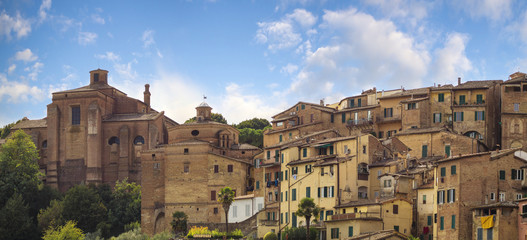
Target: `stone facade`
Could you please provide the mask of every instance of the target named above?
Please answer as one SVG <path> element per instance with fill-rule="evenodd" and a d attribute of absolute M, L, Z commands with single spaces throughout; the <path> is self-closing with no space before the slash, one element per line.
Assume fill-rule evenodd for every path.
<path fill-rule="evenodd" d="M 170 228 L 171 217 L 175 211 L 181 211 L 187 214 L 189 226 L 198 224 L 215 223 L 225 222 L 225 212 L 217 198 L 221 188 L 228 186 L 232 188 L 238 196 L 247 194 L 254 183 L 252 163 L 253 157 L 261 152 L 259 148 L 245 144 L 239 144 L 238 139 L 239 131 L 230 125 L 217 123 L 211 120 L 211 109 L 206 102 L 197 107 L 196 122 L 175 126 L 168 129 L 168 143 L 164 145 L 159 145 L 154 149 L 141 151 L 141 160 L 143 171 L 143 176 L 141 180 L 143 195 L 141 210 L 141 223 L 142 231 L 148 234 L 154 234 Z"/>
<path fill-rule="evenodd" d="M 509 80 L 504 82 L 501 87 L 501 106 L 502 112 L 501 119 L 502 137 L 501 141 L 503 149 L 521 147 L 525 150 L 527 149 L 527 83 L 526 74 L 517 72 L 511 75 Z"/>
<path fill-rule="evenodd" d="M 22 129 L 33 137 L 41 158 L 39 162 L 40 169 L 45 175 L 45 183 L 64 191 L 77 184 L 84 183 L 106 183 L 113 185 L 116 180 L 123 180 L 127 178 L 134 182 L 141 182 L 141 174 L 140 151 L 153 148 L 158 144 L 165 143 L 167 134 L 167 126 L 174 126 L 178 124 L 165 116 L 163 112 L 158 112 L 150 108 L 150 99 L 149 84 L 145 85 L 144 101 L 131 98 L 124 93 L 108 84 L 108 71 L 98 69 L 90 72 L 90 84 L 81 88 L 52 93 L 52 102 L 47 107 L 47 117 L 41 120 L 25 120 L 13 127 L 13 129 Z"/>

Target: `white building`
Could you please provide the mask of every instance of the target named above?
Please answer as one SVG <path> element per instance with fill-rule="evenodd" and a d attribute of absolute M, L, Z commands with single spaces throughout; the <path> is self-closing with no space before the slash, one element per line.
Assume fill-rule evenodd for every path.
<path fill-rule="evenodd" d="M 228 215 L 229 215 L 228 222 L 231 223 L 241 222 L 249 218 L 257 213 L 264 208 L 264 197 L 254 197 L 254 194 L 247 195 L 241 196 L 234 198 L 235 201 L 231 204 Z"/>

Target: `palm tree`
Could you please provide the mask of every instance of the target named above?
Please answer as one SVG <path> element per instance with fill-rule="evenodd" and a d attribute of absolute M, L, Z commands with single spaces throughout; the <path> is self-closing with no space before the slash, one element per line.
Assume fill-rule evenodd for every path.
<path fill-rule="evenodd" d="M 224 210 L 225 212 L 226 226 L 226 230 L 227 234 L 229 233 L 228 224 L 228 213 L 230 206 L 234 201 L 235 192 L 229 187 L 225 187 L 221 189 L 219 194 L 218 195 L 218 202 L 221 202 Z"/>
<path fill-rule="evenodd" d="M 301 217 L 305 217 L 306 221 L 306 227 L 307 231 L 306 235 L 307 239 L 310 239 L 310 228 L 309 230 L 310 224 L 310 220 L 313 216 L 316 220 L 318 217 L 318 215 L 321 210 L 314 202 L 315 201 L 311 198 L 306 197 L 306 198 L 301 199 L 301 200 L 298 206 L 298 210 L 296 211 L 296 215 Z"/>

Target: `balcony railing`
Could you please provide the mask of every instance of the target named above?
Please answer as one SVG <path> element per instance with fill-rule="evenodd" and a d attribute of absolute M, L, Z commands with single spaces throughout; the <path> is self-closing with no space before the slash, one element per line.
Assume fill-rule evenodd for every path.
<path fill-rule="evenodd" d="M 260 220 L 260 224 L 264 226 L 278 226 L 278 220 Z"/>
<path fill-rule="evenodd" d="M 483 105 L 485 104 L 485 100 L 481 100 L 483 101 L 467 102 L 459 103 L 456 101 L 454 101 L 454 106 L 472 106 Z"/>
<path fill-rule="evenodd" d="M 360 213 L 353 213 L 339 214 L 333 215 L 331 216 L 331 220 L 349 220 L 365 218 L 381 218 L 381 217 L 380 213 L 376 212 L 366 212 L 362 213 L 358 212 Z"/>
<path fill-rule="evenodd" d="M 363 119 L 359 119 L 351 120 L 352 119 L 347 120 L 347 124 L 345 124 L 349 127 L 359 126 L 368 125 L 373 125 L 373 119 L 371 118 L 369 119 L 365 118 L 361 118 Z"/>

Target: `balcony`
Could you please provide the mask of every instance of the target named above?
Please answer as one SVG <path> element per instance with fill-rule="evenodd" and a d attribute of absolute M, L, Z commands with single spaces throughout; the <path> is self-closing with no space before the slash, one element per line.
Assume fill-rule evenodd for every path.
<path fill-rule="evenodd" d="M 332 215 L 330 219 L 334 221 L 339 220 L 347 220 L 362 219 L 381 218 L 381 214 L 378 212 L 365 212 L 363 213 L 360 212 L 356 213 L 349 213 Z"/>
<path fill-rule="evenodd" d="M 278 226 L 279 221 L 277 220 L 261 220 L 259 221 L 261 226 Z"/>
<path fill-rule="evenodd" d="M 395 115 L 391 117 L 376 117 L 376 121 L 374 122 L 379 123 L 385 123 L 396 122 L 401 121 L 401 116 L 399 115 Z"/>
<path fill-rule="evenodd" d="M 369 119 L 365 118 L 361 118 L 363 119 L 359 119 L 351 120 L 352 119 L 347 120 L 346 125 L 348 127 L 353 127 L 369 125 L 373 125 L 373 119 L 371 118 Z"/>
<path fill-rule="evenodd" d="M 467 102 L 459 103 L 456 101 L 453 102 L 453 105 L 456 106 L 484 106 L 485 104 L 485 100 L 481 100 L 483 101 Z"/>

